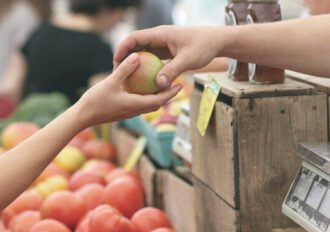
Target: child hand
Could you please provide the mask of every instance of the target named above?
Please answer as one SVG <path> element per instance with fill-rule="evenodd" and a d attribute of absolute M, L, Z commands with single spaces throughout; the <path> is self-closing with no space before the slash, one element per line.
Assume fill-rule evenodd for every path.
<path fill-rule="evenodd" d="M 122 89 L 122 83 L 139 65 L 139 58 L 137 54 L 133 53 L 120 64 L 110 76 L 96 85 L 85 93 L 75 106 L 79 108 L 80 115 L 83 123 L 83 127 L 89 127 L 98 124 L 116 121 L 136 116 L 145 113 L 157 110 L 164 104 L 176 95 L 182 88 L 182 86 L 178 85 L 155 95 L 140 95 L 128 93 Z"/>

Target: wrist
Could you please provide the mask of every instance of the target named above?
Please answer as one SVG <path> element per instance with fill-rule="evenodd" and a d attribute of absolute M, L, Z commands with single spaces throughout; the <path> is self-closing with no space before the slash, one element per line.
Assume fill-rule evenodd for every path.
<path fill-rule="evenodd" d="M 218 57 L 232 57 L 234 52 L 235 52 L 237 45 L 237 38 L 239 38 L 238 31 L 239 33 L 238 27 L 228 26 L 223 26 L 225 27 L 221 27 L 217 28 L 216 37 L 216 41 L 218 41 L 217 47 Z"/>
<path fill-rule="evenodd" d="M 84 110 L 84 108 L 82 104 L 79 103 L 81 102 L 77 102 L 77 103 L 70 107 L 65 113 L 67 118 L 69 118 L 70 126 L 75 132 L 76 133 L 78 133 L 83 130 L 90 126 L 89 124 L 88 115 L 88 111 Z"/>

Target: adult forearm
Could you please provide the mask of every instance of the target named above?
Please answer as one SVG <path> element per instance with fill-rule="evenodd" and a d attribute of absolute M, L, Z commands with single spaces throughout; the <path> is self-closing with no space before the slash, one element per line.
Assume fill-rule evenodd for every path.
<path fill-rule="evenodd" d="M 0 209 L 4 208 L 31 184 L 40 174 L 43 170 L 51 161 L 72 138 L 78 132 L 83 129 L 83 122 L 79 120 L 80 115 L 78 107 L 73 107 L 35 134 L 30 138 L 0 157 L 0 168 L 1 172 L 0 179 L 0 187 L 1 191 L 0 198 Z"/>
<path fill-rule="evenodd" d="M 320 16 L 307 19 L 292 20 L 278 23 L 275 23 L 243 26 L 234 28 L 227 28 L 219 29 L 217 35 L 217 39 L 226 36 L 225 41 L 221 46 L 219 56 L 226 56 L 249 62 L 281 68 L 290 69 L 315 75 L 330 77 L 329 61 L 330 59 L 330 30 L 327 29 L 330 24 L 330 16 Z"/>

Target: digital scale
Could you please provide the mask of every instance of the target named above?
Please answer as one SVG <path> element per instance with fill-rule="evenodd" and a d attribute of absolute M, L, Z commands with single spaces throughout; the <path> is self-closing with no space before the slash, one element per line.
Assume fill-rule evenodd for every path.
<path fill-rule="evenodd" d="M 177 126 L 174 139 L 172 144 L 172 148 L 175 154 L 186 163 L 190 166 L 191 166 L 192 162 L 192 151 L 190 127 L 190 120 L 189 113 L 190 109 L 188 103 L 182 105 L 182 110 L 180 115 L 178 119 Z"/>
<path fill-rule="evenodd" d="M 302 157 L 304 160 L 290 189 L 282 205 L 282 212 L 287 216 L 300 225 L 301 227 L 310 232 L 330 232 L 330 143 L 304 143 L 299 146 L 298 151 L 298 155 Z"/>

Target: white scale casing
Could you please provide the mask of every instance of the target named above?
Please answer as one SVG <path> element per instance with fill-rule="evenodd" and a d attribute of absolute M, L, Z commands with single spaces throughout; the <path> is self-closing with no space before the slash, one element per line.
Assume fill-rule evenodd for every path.
<path fill-rule="evenodd" d="M 298 148 L 298 153 L 304 160 L 290 189 L 282 205 L 282 212 L 287 216 L 300 225 L 301 227 L 310 232 L 330 232 L 330 161 L 330 144 L 326 143 L 320 143 L 316 144 L 303 144 Z"/>

